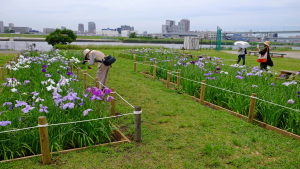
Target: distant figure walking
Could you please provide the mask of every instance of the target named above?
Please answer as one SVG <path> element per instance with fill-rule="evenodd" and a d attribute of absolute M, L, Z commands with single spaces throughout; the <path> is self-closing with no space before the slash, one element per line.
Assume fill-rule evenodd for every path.
<path fill-rule="evenodd" d="M 259 63 L 260 61 L 260 68 L 261 70 L 266 69 L 264 70 L 268 71 L 267 68 L 267 66 L 272 66 L 270 67 L 274 66 L 272 59 L 271 61 L 270 52 L 270 43 L 271 42 L 268 41 L 264 42 L 264 49 L 265 50 L 261 51 L 258 46 L 257 48 L 258 52 L 263 56 L 265 57 L 265 54 L 266 56 L 267 54 L 266 59 L 262 59 L 261 61 L 258 60 Z"/>
<path fill-rule="evenodd" d="M 238 53 L 238 59 L 237 63 L 238 65 L 241 60 L 242 58 L 243 60 L 243 65 L 245 65 L 245 56 L 247 53 L 247 48 L 239 48 Z"/>
<path fill-rule="evenodd" d="M 36 50 L 36 44 L 34 43 L 30 45 L 30 50 L 32 51 Z"/>

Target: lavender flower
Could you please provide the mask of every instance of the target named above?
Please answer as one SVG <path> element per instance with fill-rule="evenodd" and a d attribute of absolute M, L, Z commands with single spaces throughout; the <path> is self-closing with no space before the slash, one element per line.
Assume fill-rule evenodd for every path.
<path fill-rule="evenodd" d="M 108 96 L 112 91 L 111 89 L 107 88 L 105 88 L 104 91 Z"/>
<path fill-rule="evenodd" d="M 36 105 L 34 103 L 34 102 L 32 102 L 32 106 Z"/>
<path fill-rule="evenodd" d="M 252 87 L 259 87 L 256 85 L 252 85 Z"/>
<path fill-rule="evenodd" d="M 11 121 L 0 121 L 0 126 L 1 126 L 5 127 L 8 123 L 9 124 L 11 125 Z"/>
<path fill-rule="evenodd" d="M 42 68 L 46 69 L 47 67 L 47 65 L 43 65 Z"/>
<path fill-rule="evenodd" d="M 274 83 L 271 83 L 272 86 L 274 86 Z"/>
<path fill-rule="evenodd" d="M 35 91 L 30 94 L 33 94 L 35 96 L 36 96 L 40 94 L 38 93 Z"/>
<path fill-rule="evenodd" d="M 46 77 L 50 78 L 52 76 L 49 74 L 45 74 Z"/>
<path fill-rule="evenodd" d="M 46 72 L 46 70 L 44 69 L 42 69 L 42 72 Z"/>
<path fill-rule="evenodd" d="M 31 110 L 35 108 L 36 107 L 30 107 L 32 106 L 28 105 L 23 109 L 21 110 L 25 113 L 27 113 Z"/>
<path fill-rule="evenodd" d="M 40 106 L 39 112 L 44 112 L 48 113 L 47 107 L 48 108 L 47 106 L 43 106 L 41 103 Z"/>
<path fill-rule="evenodd" d="M 84 102 L 83 104 L 83 99 L 81 99 L 82 102 L 78 104 L 81 106 L 83 106 Z"/>
<path fill-rule="evenodd" d="M 235 76 L 240 79 L 246 78 L 239 75 Z"/>
<path fill-rule="evenodd" d="M 108 102 L 110 102 L 111 98 L 113 101 L 115 98 L 111 96 L 108 96 L 106 100 Z"/>
<path fill-rule="evenodd" d="M 25 80 L 23 83 L 23 85 L 27 85 L 25 84 L 30 83 L 30 81 L 29 80 Z"/>
<path fill-rule="evenodd" d="M 83 114 L 85 117 L 87 115 L 89 111 L 94 111 L 92 109 L 88 109 L 84 111 Z"/>
<path fill-rule="evenodd" d="M 3 104 L 3 108 L 4 107 L 7 105 L 12 105 L 12 103 L 10 102 L 6 102 Z"/>
<path fill-rule="evenodd" d="M 63 109 L 65 109 L 69 107 L 70 109 L 74 108 L 74 103 L 70 102 L 71 103 L 67 103 L 63 105 Z"/>
<path fill-rule="evenodd" d="M 9 108 L 12 112 L 12 106 L 11 106 Z"/>
<path fill-rule="evenodd" d="M 287 103 L 294 104 L 294 100 L 292 99 L 291 99 L 287 101 Z"/>
<path fill-rule="evenodd" d="M 216 80 L 216 77 L 212 77 L 211 79 Z"/>
<path fill-rule="evenodd" d="M 58 74 L 61 74 L 60 70 L 59 72 L 58 70 Z"/>
<path fill-rule="evenodd" d="M 21 115 L 19 118 L 19 123 L 21 120 Z"/>
<path fill-rule="evenodd" d="M 17 104 L 15 104 L 15 106 L 16 108 L 24 105 L 27 106 L 27 103 L 23 101 L 20 101 L 16 100 Z"/>

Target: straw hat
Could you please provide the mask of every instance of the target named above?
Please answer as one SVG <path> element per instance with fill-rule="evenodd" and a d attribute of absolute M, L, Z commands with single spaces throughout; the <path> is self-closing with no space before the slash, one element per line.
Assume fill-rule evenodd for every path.
<path fill-rule="evenodd" d="M 86 49 L 83 51 L 84 55 L 85 57 L 87 53 L 91 51 L 88 49 Z"/>
<path fill-rule="evenodd" d="M 268 41 L 266 41 L 263 43 L 269 47 L 270 46 L 270 42 Z"/>

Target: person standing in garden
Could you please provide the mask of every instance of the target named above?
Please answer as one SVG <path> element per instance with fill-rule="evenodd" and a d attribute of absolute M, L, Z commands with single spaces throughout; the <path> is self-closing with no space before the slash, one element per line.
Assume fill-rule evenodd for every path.
<path fill-rule="evenodd" d="M 238 65 L 241 60 L 242 58 L 243 60 L 243 66 L 245 66 L 245 56 L 247 53 L 246 54 L 247 48 L 239 48 L 238 53 L 238 59 L 237 63 Z"/>
<path fill-rule="evenodd" d="M 97 72 L 97 76 L 96 76 L 99 80 L 101 84 L 100 85 L 100 89 L 103 90 L 105 88 L 107 80 L 108 74 L 108 72 L 111 66 L 107 66 L 102 63 L 102 62 L 105 58 L 105 54 L 100 51 L 86 49 L 86 50 L 83 51 L 85 57 L 89 58 L 89 60 L 85 60 L 83 61 L 88 62 L 89 65 L 94 65 L 95 62 L 97 62 L 97 66 L 98 68 Z"/>
<path fill-rule="evenodd" d="M 261 51 L 257 45 L 257 49 L 259 53 L 259 55 L 260 53 L 262 57 L 263 56 L 267 59 L 260 59 L 259 57 L 258 62 L 260 62 L 260 68 L 261 70 L 266 69 L 264 70 L 268 71 L 267 68 L 267 66 L 272 66 L 270 67 L 274 66 L 273 61 L 271 59 L 270 55 L 270 51 L 269 46 L 270 48 L 270 43 L 270 42 L 268 41 L 264 42 L 264 50 Z M 266 57 L 264 56 L 267 55 Z"/>

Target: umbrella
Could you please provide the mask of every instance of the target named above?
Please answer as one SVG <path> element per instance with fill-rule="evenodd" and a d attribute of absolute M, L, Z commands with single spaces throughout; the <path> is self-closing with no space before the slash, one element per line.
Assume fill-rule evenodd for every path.
<path fill-rule="evenodd" d="M 239 47 L 242 48 L 246 48 L 251 46 L 248 42 L 242 41 L 236 41 L 234 44 L 234 45 Z"/>

